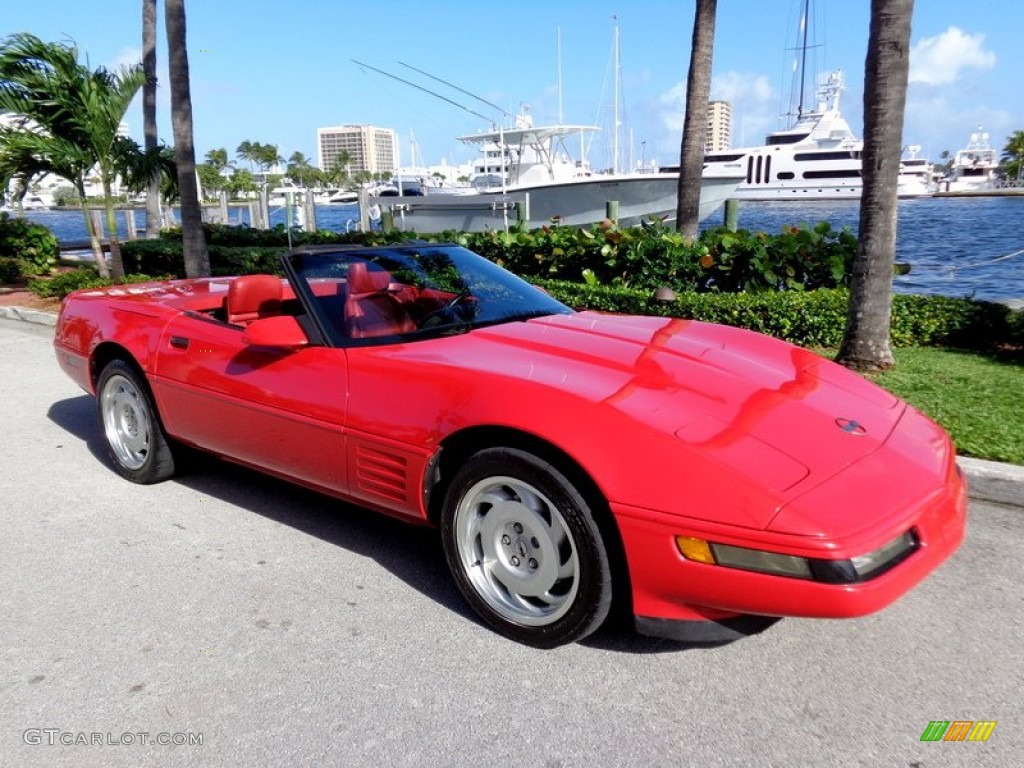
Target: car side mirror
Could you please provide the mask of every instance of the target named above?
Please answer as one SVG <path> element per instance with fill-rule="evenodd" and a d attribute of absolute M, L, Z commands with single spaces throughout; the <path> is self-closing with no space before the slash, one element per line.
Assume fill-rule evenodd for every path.
<path fill-rule="evenodd" d="M 309 344 L 308 338 L 294 316 L 287 315 L 281 315 L 254 320 L 245 327 L 242 337 L 244 343 L 248 345 L 257 346 L 293 348 L 303 347 Z"/>

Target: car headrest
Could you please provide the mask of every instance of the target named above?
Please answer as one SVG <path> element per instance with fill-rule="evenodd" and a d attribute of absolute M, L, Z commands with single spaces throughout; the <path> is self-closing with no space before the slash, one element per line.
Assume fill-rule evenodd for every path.
<path fill-rule="evenodd" d="M 280 278 L 272 275 L 255 274 L 236 277 L 229 285 L 226 306 L 229 322 L 252 319 L 279 313 L 283 290 Z"/>
<path fill-rule="evenodd" d="M 387 291 L 391 281 L 391 273 L 385 270 L 369 268 L 368 264 L 364 262 L 355 262 L 349 265 L 348 274 L 348 288 L 350 294 L 367 294 Z"/>

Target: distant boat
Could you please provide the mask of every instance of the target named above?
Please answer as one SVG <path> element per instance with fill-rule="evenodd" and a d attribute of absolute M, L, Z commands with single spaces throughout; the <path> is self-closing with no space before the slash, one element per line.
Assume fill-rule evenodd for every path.
<path fill-rule="evenodd" d="M 351 204 L 357 202 L 359 198 L 359 194 L 357 190 L 343 189 L 339 189 L 328 195 L 324 201 L 329 204 Z"/>
<path fill-rule="evenodd" d="M 48 195 L 49 200 L 45 199 L 39 195 L 33 194 L 27 194 L 20 200 L 11 199 L 8 203 L 0 205 L 0 212 L 13 212 L 35 210 L 49 210 L 55 206 L 52 196 Z"/>
<path fill-rule="evenodd" d="M 922 148 L 918 145 L 911 145 L 906 148 L 905 153 L 900 162 L 901 166 L 899 179 L 898 194 L 902 197 L 916 197 L 933 195 L 937 190 L 937 184 L 934 178 L 935 172 L 933 164 L 926 158 L 917 156 Z"/>
<path fill-rule="evenodd" d="M 942 192 L 960 193 L 985 192 L 993 190 L 997 187 L 999 162 L 997 150 L 988 144 L 989 136 L 980 126 L 976 131 L 971 133 L 967 146 L 956 152 L 949 174 L 940 181 L 939 187 Z"/>

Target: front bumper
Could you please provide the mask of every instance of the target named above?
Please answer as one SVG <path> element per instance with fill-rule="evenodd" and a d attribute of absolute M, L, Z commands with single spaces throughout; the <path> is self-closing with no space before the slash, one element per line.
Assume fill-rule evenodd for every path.
<path fill-rule="evenodd" d="M 887 514 L 877 514 L 878 524 L 845 537 L 830 535 L 809 536 L 767 531 L 753 531 L 613 504 L 630 570 L 634 614 L 641 633 L 674 636 L 665 626 L 665 621 L 720 621 L 742 614 L 779 617 L 847 618 L 866 615 L 887 607 L 923 580 L 957 549 L 965 534 L 967 494 L 965 481 L 950 457 L 943 484 L 926 496 Z M 686 560 L 676 546 L 675 537 L 680 535 L 800 557 L 840 560 L 873 551 L 907 530 L 913 530 L 920 545 L 901 563 L 872 578 L 850 584 L 829 584 L 809 579 L 793 578 Z M 835 478 L 826 484 L 837 499 L 851 490 Z M 817 503 L 827 503 L 828 496 L 822 490 L 814 494 Z M 862 481 L 854 472 L 849 482 Z M 866 507 L 865 514 L 879 511 Z"/>

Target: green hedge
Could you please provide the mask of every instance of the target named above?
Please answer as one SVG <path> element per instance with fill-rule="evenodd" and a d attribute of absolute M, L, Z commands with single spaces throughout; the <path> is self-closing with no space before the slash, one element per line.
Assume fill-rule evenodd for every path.
<path fill-rule="evenodd" d="M 846 285 L 856 249 L 856 237 L 847 230 L 837 231 L 824 221 L 810 228 L 788 227 L 778 235 L 740 230 L 734 233 L 724 228 L 705 230 L 694 243 L 661 224 L 623 230 L 607 222 L 587 228 L 546 227 L 541 230 L 450 234 L 463 245 L 521 275 L 578 282 L 588 280 L 603 284 L 652 289 L 662 285 L 702 292 L 752 292 L 827 288 Z"/>
<path fill-rule="evenodd" d="M 279 246 L 238 246 L 208 245 L 212 275 L 219 276 L 259 273 L 282 274 L 279 256 L 286 250 Z M 138 240 L 122 243 L 122 258 L 126 272 L 172 275 L 181 278 L 185 277 L 181 242 L 163 238 L 154 240 Z"/>
<path fill-rule="evenodd" d="M 696 244 L 686 245 L 675 232 L 658 227 L 624 230 L 605 224 L 586 229 L 555 227 L 529 232 L 442 233 L 426 237 L 409 233 L 294 233 L 293 244 L 346 243 L 370 245 L 417 240 L 458 242 L 545 288 L 555 297 L 573 307 L 634 314 L 672 315 L 745 327 L 807 346 L 838 347 L 846 325 L 847 290 L 828 286 L 844 284 L 856 244 L 855 237 L 822 224 L 808 229 L 789 227 L 780 236 L 711 230 Z M 891 328 L 892 342 L 898 346 L 943 344 L 977 349 L 1000 344 L 1024 345 L 1024 313 L 1010 311 L 1003 305 L 960 299 L 894 294 Z M 279 256 L 287 247 L 287 234 L 282 227 L 267 231 L 238 227 L 206 226 L 213 275 L 228 275 L 258 272 L 280 274 Z M 125 242 L 122 247 L 127 272 L 183 276 L 180 233 L 170 232 L 158 240 Z M 667 305 L 651 301 L 653 288 L 667 284 L 677 289 L 678 300 Z M 803 265 L 793 274 L 788 270 L 797 262 Z"/>
<path fill-rule="evenodd" d="M 849 294 L 845 289 L 824 289 L 811 292 L 795 292 L 722 294 L 693 292 L 679 294 L 676 301 L 668 303 L 655 302 L 650 291 L 569 282 L 531 279 L 554 297 L 572 307 L 630 314 L 647 314 L 688 318 L 748 328 L 805 346 L 839 347 L 844 333 Z M 1013 311 L 1001 304 L 935 296 L 894 294 L 891 324 L 891 341 L 897 346 L 947 345 L 968 348 L 986 348 L 1005 344 L 1024 345 L 1024 313 Z"/>
<path fill-rule="evenodd" d="M 846 285 L 856 248 L 856 237 L 847 230 L 837 231 L 824 221 L 811 227 L 786 227 L 779 235 L 743 230 L 732 232 L 723 228 L 704 231 L 696 242 L 689 242 L 677 232 L 660 224 L 623 229 L 606 222 L 588 227 L 547 227 L 530 231 L 519 229 L 473 233 L 449 231 L 435 234 L 422 234 L 398 231 L 341 233 L 292 231 L 292 246 L 327 244 L 356 244 L 371 245 L 418 240 L 430 242 L 456 242 L 523 276 L 576 281 L 591 280 L 603 284 L 650 289 L 667 284 L 678 290 L 694 290 L 704 292 L 752 292 L 786 290 L 810 290 Z M 263 260 L 264 249 L 287 249 L 288 233 L 283 226 L 268 231 L 221 225 L 205 225 L 213 270 L 219 268 L 215 253 L 229 260 Z M 144 272 L 149 265 L 164 272 L 180 273 L 180 233 L 177 229 L 165 231 L 156 246 L 151 240 L 124 243 L 125 259 Z"/>
<path fill-rule="evenodd" d="M 100 277 L 98 273 L 94 267 L 82 267 L 72 271 L 60 273 L 50 278 L 29 280 L 27 288 L 39 296 L 46 298 L 62 298 L 73 291 L 88 288 L 106 287 L 114 284 L 146 282 L 161 279 L 145 274 L 129 274 L 118 280 Z"/>

